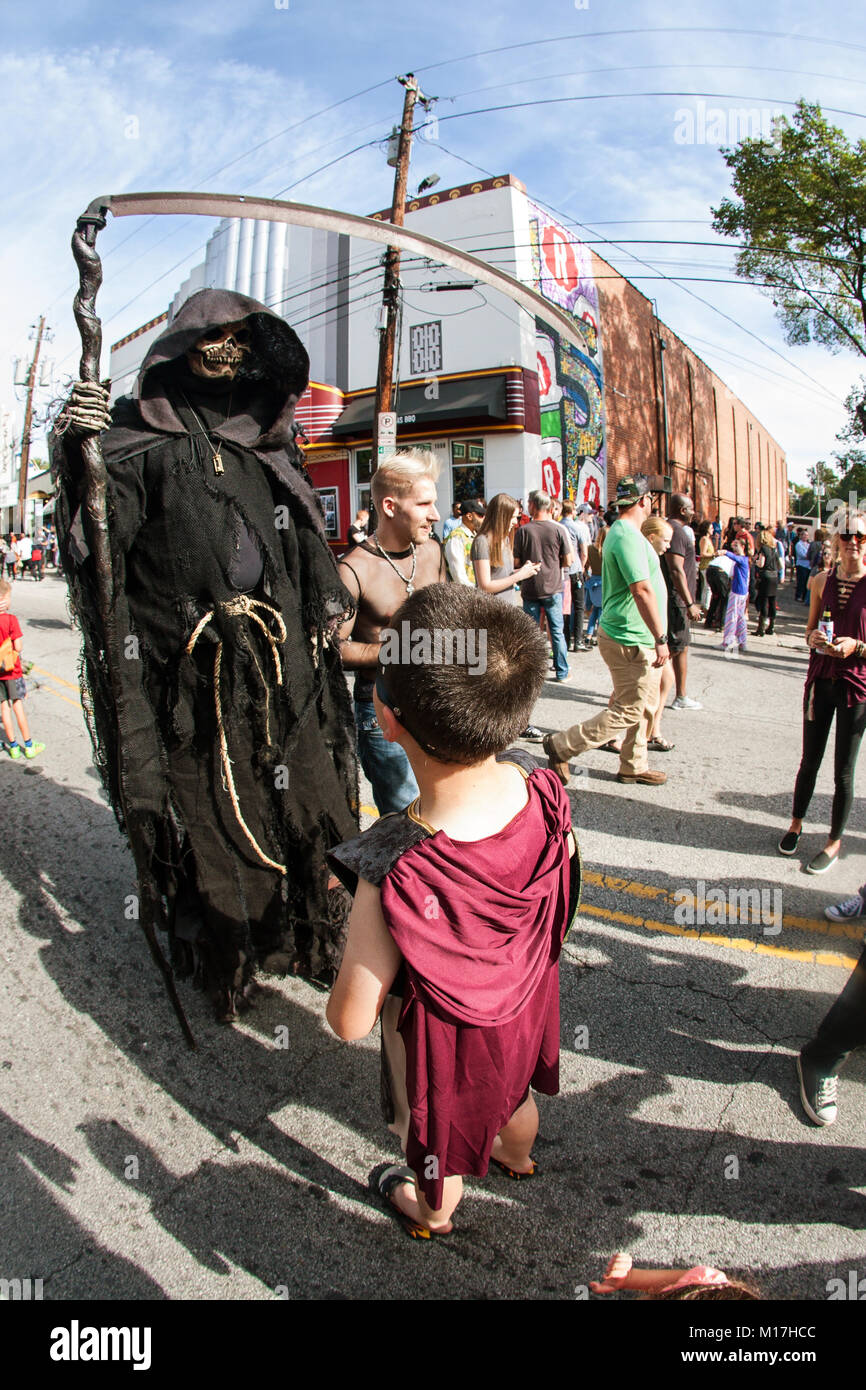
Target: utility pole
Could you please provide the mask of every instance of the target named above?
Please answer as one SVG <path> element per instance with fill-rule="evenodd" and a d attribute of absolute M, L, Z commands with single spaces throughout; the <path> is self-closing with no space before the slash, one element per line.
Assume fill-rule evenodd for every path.
<path fill-rule="evenodd" d="M 391 411 L 395 337 L 399 303 L 400 250 L 389 245 L 386 252 L 383 291 L 383 304 L 386 314 L 385 326 L 381 331 L 374 414 L 372 462 L 373 470 L 379 465 L 379 414 Z M 403 226 L 412 137 L 414 108 L 419 99 L 426 107 L 432 99 L 423 95 L 412 73 L 398 79 L 405 89 L 403 113 L 399 139 L 391 217 L 392 225 Z"/>
<path fill-rule="evenodd" d="M 24 530 L 25 522 L 26 499 L 30 454 L 30 438 L 32 422 L 32 409 L 33 395 L 37 378 L 37 368 L 41 345 L 45 327 L 45 318 L 43 314 L 39 319 L 34 352 L 27 378 L 27 394 L 21 446 L 21 457 L 16 529 L 19 533 Z"/>

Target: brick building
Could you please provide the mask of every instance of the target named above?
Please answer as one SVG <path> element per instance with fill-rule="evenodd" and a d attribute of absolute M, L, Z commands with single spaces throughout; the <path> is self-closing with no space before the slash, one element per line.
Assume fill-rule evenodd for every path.
<path fill-rule="evenodd" d="M 670 475 L 672 490 L 691 494 L 698 514 L 706 517 L 742 515 L 754 521 L 784 520 L 789 506 L 785 453 L 756 417 L 692 349 L 655 316 L 653 303 L 598 256 L 592 256 L 599 297 L 605 360 L 605 397 L 608 485 L 633 468 Z M 667 416 L 668 450 L 665 458 L 665 412 Z"/>

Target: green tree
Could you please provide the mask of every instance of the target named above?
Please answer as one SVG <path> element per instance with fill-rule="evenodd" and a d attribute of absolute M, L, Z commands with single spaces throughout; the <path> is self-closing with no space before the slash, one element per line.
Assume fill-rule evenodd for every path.
<path fill-rule="evenodd" d="M 819 105 L 799 100 L 792 120 L 777 118 L 772 141 L 754 137 L 722 151 L 732 175 L 734 199 L 726 198 L 713 212 L 713 229 L 743 243 L 735 262 L 736 273 L 770 294 L 790 345 L 818 342 L 837 352 L 847 347 L 866 360 L 866 139 L 850 145 L 843 132 L 826 121 Z M 848 398 L 855 435 L 866 437 L 866 382 Z"/>
<path fill-rule="evenodd" d="M 837 452 L 835 456 L 840 475 L 839 479 L 835 486 L 835 495 L 848 505 L 849 499 L 858 506 L 866 502 L 866 450 L 852 448 L 843 453 Z"/>

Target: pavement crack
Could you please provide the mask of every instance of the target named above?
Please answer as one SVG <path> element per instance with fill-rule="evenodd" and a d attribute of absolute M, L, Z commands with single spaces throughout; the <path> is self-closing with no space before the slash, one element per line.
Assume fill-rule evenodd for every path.
<path fill-rule="evenodd" d="M 47 1285 L 53 1278 L 78 1264 L 84 1256 L 90 1252 L 90 1246 L 84 1245 L 81 1249 L 74 1257 L 46 1273 L 43 1277 L 43 1283 Z"/>
<path fill-rule="evenodd" d="M 768 1054 L 760 1054 L 744 1079 L 733 1086 L 727 1099 L 719 1112 L 712 1131 L 707 1137 L 707 1141 L 693 1168 L 692 1173 L 685 1186 L 679 1211 L 676 1216 L 677 1224 L 677 1238 L 679 1244 L 680 1222 L 688 1219 L 689 1214 L 686 1209 L 691 1203 L 691 1196 L 697 1185 L 701 1173 L 708 1161 L 711 1152 L 721 1134 L 729 1135 L 730 1131 L 722 1129 L 725 1116 L 733 1103 L 739 1087 L 751 1084 L 766 1060 Z"/>

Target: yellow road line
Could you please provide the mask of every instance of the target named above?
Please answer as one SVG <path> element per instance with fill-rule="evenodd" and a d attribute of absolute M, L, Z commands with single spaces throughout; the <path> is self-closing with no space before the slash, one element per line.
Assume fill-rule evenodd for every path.
<path fill-rule="evenodd" d="M 629 927 L 640 927 L 650 931 L 696 940 L 709 945 L 850 971 L 856 964 L 858 958 L 831 951 L 798 950 L 748 938 L 727 937 L 715 933 L 605 909 L 583 901 L 579 913 Z M 696 907 L 707 902 L 694 896 L 687 900 L 660 886 L 586 870 L 583 874 L 583 883 L 677 907 L 688 901 Z M 863 928 L 848 924 L 783 914 L 781 926 L 814 933 L 856 939 L 861 937 Z M 375 807 L 361 804 L 360 811 L 377 819 L 379 814 Z M 711 902 L 709 906 L 718 909 L 721 905 Z M 723 908 L 728 919 L 728 904 Z M 762 925 L 759 917 L 754 924 Z"/>
<path fill-rule="evenodd" d="M 67 703 L 79 709 L 82 708 L 81 702 L 70 698 L 60 692 L 56 691 L 45 685 L 39 685 L 39 694 L 46 693 Z"/>
<path fill-rule="evenodd" d="M 604 909 L 582 902 L 580 908 L 581 914 L 599 918 L 628 927 L 640 927 L 650 931 L 697 940 L 703 943 L 756 954 L 766 955 L 850 971 L 857 962 L 856 958 L 846 956 L 836 952 L 800 951 L 746 938 L 724 937 L 711 932 L 703 932 L 695 928 L 682 927 L 668 923 Z"/>
<path fill-rule="evenodd" d="M 78 691 L 79 687 L 78 683 L 73 683 L 68 681 L 49 670 L 33 664 L 31 669 L 41 674 L 49 677 L 60 684 L 68 688 Z"/>
<path fill-rule="evenodd" d="M 737 923 L 742 920 L 738 912 L 720 904 L 691 895 L 687 897 L 671 892 L 664 888 L 610 875 L 585 870 L 583 877 L 584 883 L 602 887 L 616 893 L 626 893 L 676 907 L 708 907 L 715 912 L 724 911 L 725 920 L 729 920 L 732 915 Z M 780 925 L 797 930 L 860 941 L 863 935 L 863 924 L 833 923 L 825 919 L 819 919 L 783 914 Z M 762 925 L 761 916 L 751 916 L 747 920 Z"/>

